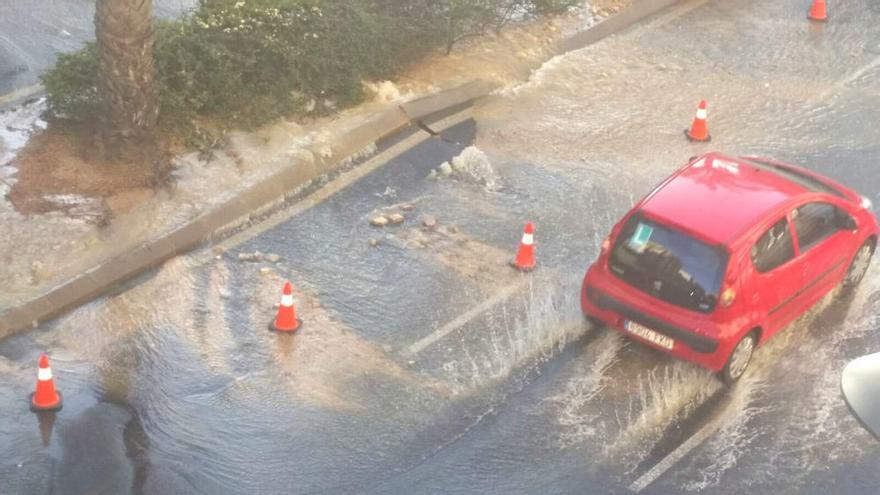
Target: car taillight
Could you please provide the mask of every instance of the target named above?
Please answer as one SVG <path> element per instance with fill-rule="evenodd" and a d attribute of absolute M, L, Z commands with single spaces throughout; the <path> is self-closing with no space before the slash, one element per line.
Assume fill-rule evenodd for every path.
<path fill-rule="evenodd" d="M 610 248 L 610 237 L 606 237 L 603 241 L 601 245 L 601 253 L 602 255 L 607 254 Z"/>
<path fill-rule="evenodd" d="M 736 291 L 732 288 L 726 288 L 722 293 L 720 299 L 720 303 L 725 307 L 730 307 L 734 301 L 736 296 Z"/>

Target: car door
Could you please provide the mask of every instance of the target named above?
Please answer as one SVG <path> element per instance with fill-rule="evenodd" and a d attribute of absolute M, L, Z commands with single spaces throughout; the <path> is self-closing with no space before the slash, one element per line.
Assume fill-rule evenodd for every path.
<path fill-rule="evenodd" d="M 755 311 L 764 316 L 764 329 L 768 337 L 789 322 L 798 312 L 794 303 L 802 277 L 801 269 L 795 259 L 794 238 L 788 217 L 784 215 L 763 232 L 750 248 L 750 256 L 754 274 L 749 284 L 747 297 Z"/>
<path fill-rule="evenodd" d="M 802 271 L 802 293 L 800 314 L 807 310 L 837 284 L 845 272 L 853 241 L 853 234 L 849 227 L 855 224 L 847 213 L 830 203 L 822 201 L 813 201 L 800 206 L 791 212 L 797 243 L 797 259 Z"/>

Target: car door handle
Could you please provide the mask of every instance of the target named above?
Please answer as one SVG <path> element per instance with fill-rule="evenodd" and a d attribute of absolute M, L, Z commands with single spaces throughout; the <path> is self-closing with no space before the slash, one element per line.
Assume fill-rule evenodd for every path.
<path fill-rule="evenodd" d="M 758 303 L 760 299 L 760 295 L 758 292 L 754 292 L 752 295 L 751 299 L 752 303 Z"/>

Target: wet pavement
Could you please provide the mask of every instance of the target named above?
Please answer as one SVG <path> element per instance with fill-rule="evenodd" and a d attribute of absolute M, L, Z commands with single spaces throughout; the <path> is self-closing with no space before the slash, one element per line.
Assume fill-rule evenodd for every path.
<path fill-rule="evenodd" d="M 878 201 L 880 141 L 880 91 L 880 8 L 868 0 L 836 5 L 824 27 L 806 23 L 804 1 L 727 1 L 683 3 L 613 38 L 551 61 L 526 84 L 502 91 L 475 108 L 475 118 L 445 133 L 446 140 L 431 139 L 321 203 L 270 228 L 221 242 L 226 251 L 218 260 L 209 248 L 175 259 L 127 287 L 30 332 L 0 341 L 0 446 L 0 493 L 632 493 L 874 493 L 880 482 L 880 445 L 851 418 L 839 392 L 839 376 L 845 362 L 879 348 L 880 273 L 875 265 L 852 300 L 829 297 L 758 351 L 748 375 L 732 389 L 724 389 L 711 374 L 584 323 L 577 301 L 580 278 L 614 221 L 661 179 L 693 155 L 708 150 L 768 155 L 819 170 Z M 25 408 L 40 350 L 48 350 L 65 404 L 50 427 Z M 291 337 L 266 331 L 284 279 L 293 281 L 302 329 Z M 525 276 L 507 267 L 526 219 L 535 221 L 539 269 Z M 682 134 L 701 98 L 709 99 L 710 144 L 689 144 Z M 368 224 L 374 214 L 392 211 L 408 215 L 404 225 L 378 229 Z M 256 251 L 281 255 L 278 264 L 239 262 L 238 254 Z M 430 179 L 431 171 L 452 159 L 454 173 Z M 437 216 L 439 228 L 427 231 L 419 225 L 422 215 Z"/>
<path fill-rule="evenodd" d="M 78 49 L 87 41 L 94 39 L 94 0 L 11 0 L 0 3 L 0 96 L 36 83 L 40 74 L 52 66 L 58 53 L 72 52 Z M 173 17 L 193 7 L 197 3 L 193 0 L 153 0 L 154 12 L 157 17 Z"/>

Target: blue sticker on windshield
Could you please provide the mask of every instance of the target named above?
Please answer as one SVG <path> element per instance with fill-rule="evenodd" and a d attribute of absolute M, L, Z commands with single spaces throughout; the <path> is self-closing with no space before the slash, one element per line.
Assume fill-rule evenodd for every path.
<path fill-rule="evenodd" d="M 635 233 L 628 242 L 629 247 L 638 252 L 642 252 L 649 241 L 654 229 L 649 225 L 640 222 L 637 226 Z"/>

